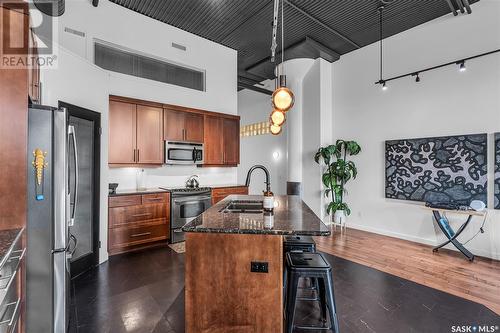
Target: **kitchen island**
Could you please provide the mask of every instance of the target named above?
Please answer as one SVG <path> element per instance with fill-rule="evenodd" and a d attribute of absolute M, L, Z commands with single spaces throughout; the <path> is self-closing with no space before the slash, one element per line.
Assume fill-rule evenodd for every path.
<path fill-rule="evenodd" d="M 283 235 L 300 235 L 323 236 L 331 235 L 329 229 L 298 196 L 276 196 L 273 213 L 263 211 L 261 203 L 263 196 L 237 195 L 230 195 L 184 226 L 183 230 L 186 234 L 185 281 L 186 309 L 186 333 L 211 332 L 223 333 L 228 332 L 283 332 Z"/>

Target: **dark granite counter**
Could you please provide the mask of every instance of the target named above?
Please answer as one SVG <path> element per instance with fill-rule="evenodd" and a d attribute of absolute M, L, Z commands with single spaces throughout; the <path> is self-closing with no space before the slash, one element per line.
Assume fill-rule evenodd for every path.
<path fill-rule="evenodd" d="M 207 187 L 214 188 L 225 188 L 242 187 L 246 187 L 246 185 L 240 184 L 220 184 L 218 185 L 207 185 Z"/>
<path fill-rule="evenodd" d="M 0 268 L 4 266 L 5 262 L 8 260 L 13 247 L 17 242 L 21 236 L 23 228 L 15 228 L 17 229 L 1 230 L 0 233 Z"/>
<path fill-rule="evenodd" d="M 298 196 L 275 196 L 275 208 L 272 214 L 266 213 L 231 213 L 221 212 L 231 200 L 249 200 L 254 201 L 263 200 L 263 196 L 253 195 L 231 195 L 210 208 L 198 217 L 185 225 L 182 230 L 186 232 L 253 234 L 297 235 L 325 236 L 330 235 L 330 230 Z"/>
<path fill-rule="evenodd" d="M 116 193 L 107 195 L 110 197 L 116 196 L 131 195 L 151 194 L 156 193 L 168 193 L 169 191 L 164 189 L 156 188 L 150 188 L 148 189 L 127 189 L 119 190 L 117 189 Z"/>

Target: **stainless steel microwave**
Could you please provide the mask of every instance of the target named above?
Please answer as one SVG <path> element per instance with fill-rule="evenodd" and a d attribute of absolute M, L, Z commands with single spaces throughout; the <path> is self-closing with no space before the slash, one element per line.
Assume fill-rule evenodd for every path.
<path fill-rule="evenodd" d="M 168 164 L 195 165 L 199 165 L 203 164 L 204 158 L 204 148 L 202 143 L 176 142 L 169 141 L 165 141 L 165 163 Z"/>

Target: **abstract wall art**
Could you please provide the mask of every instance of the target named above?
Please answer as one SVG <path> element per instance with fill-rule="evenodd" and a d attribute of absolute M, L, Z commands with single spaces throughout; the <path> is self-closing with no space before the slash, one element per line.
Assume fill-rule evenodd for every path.
<path fill-rule="evenodd" d="M 467 135 L 413 139 L 407 139 L 386 141 L 385 149 L 386 159 L 386 179 L 385 194 L 387 198 L 418 201 L 451 202 L 467 205 L 473 200 L 480 200 L 487 204 L 487 134 Z"/>
<path fill-rule="evenodd" d="M 495 193 L 494 200 L 494 205 L 495 209 L 500 209 L 500 133 L 496 133 L 495 136 L 495 164 L 494 168 L 495 172 L 495 176 L 494 195 Z"/>

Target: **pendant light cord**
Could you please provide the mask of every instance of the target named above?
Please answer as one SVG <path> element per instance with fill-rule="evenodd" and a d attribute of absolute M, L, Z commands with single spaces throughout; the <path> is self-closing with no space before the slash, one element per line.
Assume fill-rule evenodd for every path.
<path fill-rule="evenodd" d="M 281 0 L 281 29 L 282 27 L 281 32 L 282 36 L 281 36 L 282 58 L 282 67 L 281 72 L 284 73 L 284 8 L 283 3 L 284 5 L 284 0 Z"/>
<path fill-rule="evenodd" d="M 379 7 L 379 14 L 380 12 L 379 19 L 379 23 L 380 41 L 380 82 L 384 81 L 383 80 L 383 11 L 384 7 L 385 6 L 381 5 Z"/>

